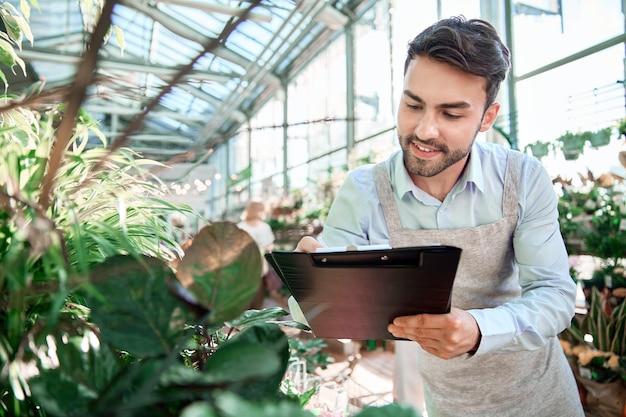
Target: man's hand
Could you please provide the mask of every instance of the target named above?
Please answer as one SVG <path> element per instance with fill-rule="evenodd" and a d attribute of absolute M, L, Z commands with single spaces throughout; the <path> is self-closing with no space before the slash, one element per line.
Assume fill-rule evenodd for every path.
<path fill-rule="evenodd" d="M 325 246 L 314 238 L 310 236 L 304 236 L 299 242 L 296 247 L 294 251 L 297 252 L 315 252 L 318 248 Z"/>
<path fill-rule="evenodd" d="M 388 327 L 388 331 L 396 337 L 409 339 L 417 342 L 426 351 L 443 359 L 449 359 L 476 350 L 479 344 L 481 335 L 479 327 L 472 315 L 462 309 L 452 308 L 448 314 L 421 314 L 410 316 L 397 317 Z"/>

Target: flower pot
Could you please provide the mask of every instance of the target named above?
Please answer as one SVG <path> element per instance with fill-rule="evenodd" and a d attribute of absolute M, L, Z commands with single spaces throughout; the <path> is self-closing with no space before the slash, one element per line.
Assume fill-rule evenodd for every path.
<path fill-rule="evenodd" d="M 595 381 L 587 377 L 585 372 L 580 372 L 586 368 L 580 366 L 576 358 L 571 355 L 566 355 L 577 384 L 582 404 L 585 410 L 587 416 L 600 417 L 626 417 L 626 383 L 620 379 L 610 382 L 601 382 Z"/>
<path fill-rule="evenodd" d="M 567 132 L 556 140 L 557 143 L 560 143 L 560 148 L 563 153 L 566 160 L 576 160 L 583 151 L 586 142 L 591 134 L 591 132 L 575 133 Z"/>
<path fill-rule="evenodd" d="M 595 417 L 623 417 L 626 412 L 626 385 L 620 380 L 607 383 L 601 383 L 576 375 L 576 379 L 579 385 L 581 396 L 581 401 L 586 412 Z"/>
<path fill-rule="evenodd" d="M 568 160 L 574 160 L 578 159 L 583 150 L 575 148 L 571 149 L 565 149 L 565 147 L 562 151 L 565 159 Z"/>
<path fill-rule="evenodd" d="M 611 128 L 606 128 L 595 132 L 589 136 L 589 141 L 591 146 L 596 148 L 610 144 L 611 134 Z"/>
<path fill-rule="evenodd" d="M 537 143 L 530 144 L 526 147 L 531 150 L 531 152 L 535 157 L 539 158 L 543 157 L 547 155 L 549 150 L 549 146 L 548 143 L 542 142 L 535 142 Z"/>

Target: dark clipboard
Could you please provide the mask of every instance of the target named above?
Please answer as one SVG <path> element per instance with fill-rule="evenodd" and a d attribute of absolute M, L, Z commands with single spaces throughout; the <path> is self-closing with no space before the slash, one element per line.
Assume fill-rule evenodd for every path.
<path fill-rule="evenodd" d="M 435 245 L 401 248 L 313 253 L 282 251 L 274 251 L 265 255 L 266 259 L 275 270 L 291 294 L 298 303 L 315 337 L 326 338 L 365 340 L 372 339 L 397 339 L 387 331 L 387 326 L 395 317 L 423 313 L 445 313 L 450 312 L 452 289 L 462 249 L 453 246 Z"/>

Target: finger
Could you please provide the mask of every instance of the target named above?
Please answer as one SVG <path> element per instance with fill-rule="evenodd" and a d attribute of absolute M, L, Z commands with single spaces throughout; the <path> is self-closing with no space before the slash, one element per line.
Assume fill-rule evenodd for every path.
<path fill-rule="evenodd" d="M 314 238 L 310 236 L 304 236 L 298 243 L 294 251 L 297 252 L 315 252 L 317 248 L 325 246 Z"/>
<path fill-rule="evenodd" d="M 420 317 L 418 317 L 422 315 L 413 315 L 409 316 L 400 316 L 393 319 L 393 325 L 400 327 L 419 327 L 423 324 L 420 321 Z"/>
<path fill-rule="evenodd" d="M 458 356 L 458 352 L 454 351 L 450 346 L 442 345 L 439 340 L 428 337 L 418 336 L 412 333 L 404 331 L 403 328 L 395 326 L 391 324 L 387 329 L 396 337 L 402 339 L 410 340 L 419 344 L 423 350 L 435 356 L 445 359 L 449 359 L 453 357 Z"/>

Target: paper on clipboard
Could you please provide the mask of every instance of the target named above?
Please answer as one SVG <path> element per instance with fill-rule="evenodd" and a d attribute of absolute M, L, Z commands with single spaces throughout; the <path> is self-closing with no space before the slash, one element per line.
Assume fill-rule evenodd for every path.
<path fill-rule="evenodd" d="M 286 287 L 297 302 L 309 326 L 316 337 L 329 338 L 346 338 L 359 340 L 374 339 L 396 339 L 387 330 L 387 326 L 395 317 L 421 313 L 447 313 L 450 309 L 453 284 L 461 253 L 461 248 L 443 245 L 417 247 L 308 253 L 285 251 L 274 251 L 264 256 L 274 268 Z"/>

